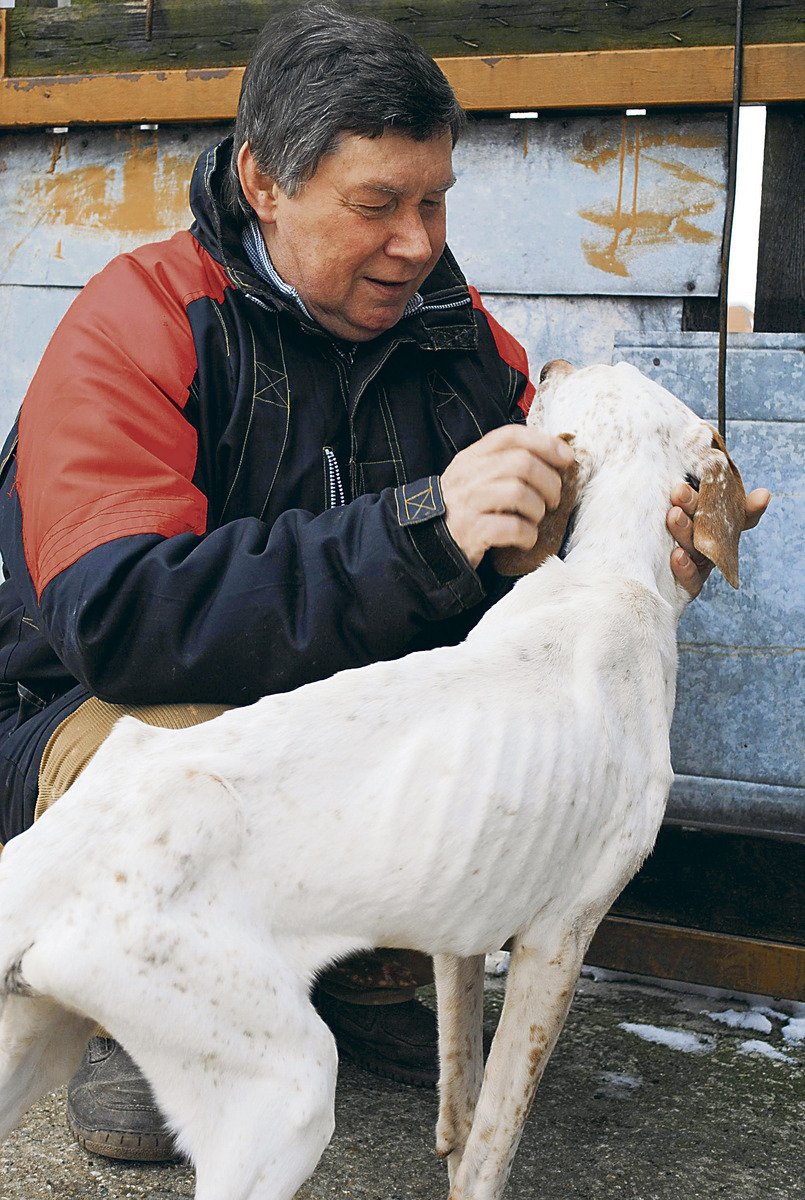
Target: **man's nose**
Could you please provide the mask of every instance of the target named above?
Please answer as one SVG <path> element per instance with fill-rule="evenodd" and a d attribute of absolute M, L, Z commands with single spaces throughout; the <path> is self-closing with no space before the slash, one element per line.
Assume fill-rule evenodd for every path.
<path fill-rule="evenodd" d="M 385 247 L 386 253 L 391 256 L 403 258 L 412 263 L 423 264 L 429 260 L 433 251 L 431 240 L 418 210 L 398 213 L 394 229 Z"/>

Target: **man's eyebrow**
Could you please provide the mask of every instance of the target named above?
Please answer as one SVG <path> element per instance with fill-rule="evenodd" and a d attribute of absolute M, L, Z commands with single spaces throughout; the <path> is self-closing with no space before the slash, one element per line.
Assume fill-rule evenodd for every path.
<path fill-rule="evenodd" d="M 403 191 L 378 182 L 366 181 L 358 185 L 359 189 L 366 190 L 393 197 L 397 197 L 403 195 Z M 456 182 L 456 178 L 453 174 L 449 180 L 427 189 L 425 194 L 442 193 L 453 187 Z"/>

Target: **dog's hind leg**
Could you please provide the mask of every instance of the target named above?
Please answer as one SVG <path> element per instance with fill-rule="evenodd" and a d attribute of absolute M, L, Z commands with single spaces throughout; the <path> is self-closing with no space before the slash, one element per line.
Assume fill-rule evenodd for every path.
<path fill-rule="evenodd" d="M 203 1127 L 211 1117 L 211 1130 L 197 1158 L 197 1200 L 291 1200 L 313 1172 L 332 1135 L 334 1124 L 334 1101 L 337 1061 L 332 1035 L 309 1005 L 306 1011 L 293 1011 L 261 1049 L 259 1068 L 247 1078 L 221 1073 L 208 1091 L 210 1109 L 199 1124 Z"/>
<path fill-rule="evenodd" d="M 157 1101 L 176 1134 L 179 1147 L 194 1161 L 197 1175 L 196 1200 L 290 1200 L 313 1171 L 334 1129 L 334 1099 L 337 1059 L 333 1037 L 309 1003 L 305 989 L 297 986 L 291 999 L 286 996 L 285 989 L 266 979 L 262 990 L 270 996 L 271 1012 L 259 1001 L 242 1021 L 224 999 L 217 1028 L 208 1010 L 202 1016 L 203 1037 L 194 1043 L 179 1035 L 155 1051 L 153 1038 L 145 1028 L 142 1038 L 127 1036 L 125 1046 L 147 1075 Z"/>
<path fill-rule="evenodd" d="M 437 1128 L 437 1155 L 447 1159 L 451 1183 L 456 1175 L 470 1130 L 483 1076 L 483 1057 L 482 1036 L 484 956 L 462 958 L 439 954 L 433 959 L 438 1005 L 440 1075 L 439 1082 L 439 1114 Z"/>
<path fill-rule="evenodd" d="M 490 1053 L 469 1139 L 450 1193 L 450 1200 L 500 1200 L 524 1124 L 539 1082 L 569 1009 L 582 961 L 596 923 L 585 918 L 583 922 L 558 929 L 532 928 L 515 940 L 511 958 L 505 1001 L 501 1019 Z"/>
<path fill-rule="evenodd" d="M 10 994 L 5 997 L 0 1018 L 0 1143 L 11 1132 L 28 1108 L 44 1095 L 65 1083 L 78 1066 L 84 1049 L 94 1027 L 93 1022 L 66 1010 L 46 997 Z"/>

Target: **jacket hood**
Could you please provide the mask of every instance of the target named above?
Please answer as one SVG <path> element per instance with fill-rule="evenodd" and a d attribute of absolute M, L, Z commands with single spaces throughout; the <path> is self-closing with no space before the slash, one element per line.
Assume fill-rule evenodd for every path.
<path fill-rule="evenodd" d="M 304 325 L 321 332 L 316 322 L 308 322 L 293 302 L 276 291 L 252 268 L 241 239 L 246 217 L 229 205 L 229 176 L 233 139 L 231 135 L 201 153 L 194 169 L 190 186 L 190 205 L 195 219 L 190 231 L 193 235 L 225 270 L 235 288 L 259 298 L 268 308 L 290 312 Z M 473 348 L 477 340 L 471 300 L 466 280 L 449 248 L 445 247 L 443 254 L 419 290 L 425 304 L 411 316 L 403 319 L 396 328 L 402 327 L 427 348 Z"/>

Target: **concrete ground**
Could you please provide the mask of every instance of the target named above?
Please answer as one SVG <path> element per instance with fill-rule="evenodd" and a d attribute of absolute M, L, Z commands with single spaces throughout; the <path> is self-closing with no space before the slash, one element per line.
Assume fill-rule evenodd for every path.
<path fill-rule="evenodd" d="M 688 989 L 679 991 L 589 970 L 580 981 L 570 1017 L 547 1070 L 518 1153 L 505 1200 L 714 1200 L 795 1200 L 804 1195 L 802 1130 L 805 1126 L 805 1049 L 794 1039 L 802 1030 L 805 1007 Z M 436 1095 L 388 1083 L 343 1064 L 337 1091 L 337 1131 L 315 1174 L 297 1200 L 435 1200 L 446 1197 L 446 1171 L 432 1153 Z M 0 1200 L 178 1200 L 193 1197 L 193 1175 L 186 1167 L 134 1167 L 88 1156 L 73 1143 L 65 1126 L 65 1094 L 58 1093 L 42 1102 L 0 1150 Z M 503 980 L 487 980 L 487 1022 L 493 1029 L 502 1003 Z"/>

